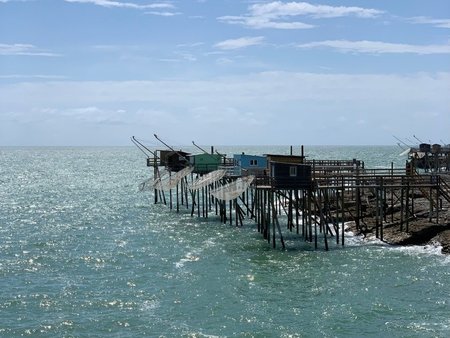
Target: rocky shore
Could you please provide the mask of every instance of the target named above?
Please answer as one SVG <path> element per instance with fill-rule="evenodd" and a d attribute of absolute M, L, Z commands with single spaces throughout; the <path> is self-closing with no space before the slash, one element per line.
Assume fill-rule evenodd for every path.
<path fill-rule="evenodd" d="M 386 220 L 383 225 L 383 241 L 393 245 L 425 245 L 429 244 L 442 246 L 442 253 L 446 254 L 450 254 L 450 209 L 447 204 L 439 211 L 438 216 L 434 211 L 430 220 L 429 201 L 424 198 L 420 198 L 415 200 L 415 211 L 409 220 L 408 230 L 407 232 L 405 223 L 401 231 L 399 222 L 389 222 L 392 218 L 396 219 L 400 219 L 400 212 L 395 210 L 386 212 Z M 375 224 L 375 218 L 366 218 L 361 230 L 356 228 L 355 222 L 349 222 L 349 230 L 357 234 L 368 236 L 375 236 L 376 231 Z"/>

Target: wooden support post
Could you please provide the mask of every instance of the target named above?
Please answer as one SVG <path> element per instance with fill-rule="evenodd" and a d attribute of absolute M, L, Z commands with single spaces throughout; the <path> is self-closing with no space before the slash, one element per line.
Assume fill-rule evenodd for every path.
<path fill-rule="evenodd" d="M 156 159 L 154 159 L 154 175 L 153 173 L 154 180 L 157 176 L 158 170 L 157 166 Z M 157 204 L 158 200 L 158 191 L 155 187 L 154 192 L 154 204 Z"/>
<path fill-rule="evenodd" d="M 401 179 L 401 183 L 400 204 L 400 231 L 403 231 L 404 213 L 404 177 L 402 177 Z"/>
<path fill-rule="evenodd" d="M 272 220 L 270 216 L 272 209 L 272 218 L 273 216 L 273 211 L 277 211 L 273 209 L 275 209 L 275 203 L 274 194 L 272 190 L 271 190 L 269 191 L 268 192 L 268 215 L 267 219 L 268 221 L 271 220 L 272 226 L 272 245 L 274 249 L 276 246 L 275 224 L 277 221 L 278 220 L 276 214 L 275 216 Z M 270 226 L 270 224 L 267 225 Z"/>
<path fill-rule="evenodd" d="M 382 176 L 380 179 L 380 222 L 380 240 L 383 241 L 383 224 L 384 218 L 385 202 L 384 195 L 385 197 L 384 188 L 384 181 Z"/>
<path fill-rule="evenodd" d="M 179 186 L 177 183 L 176 188 L 176 211 L 179 212 Z"/>
<path fill-rule="evenodd" d="M 270 243 L 271 238 L 270 235 L 270 225 L 271 223 L 269 219 L 268 218 L 268 210 L 270 206 L 269 196 L 268 191 L 269 190 L 265 189 L 263 191 L 264 196 L 263 198 L 264 204 L 263 209 L 264 229 L 266 230 L 266 234 L 268 243 Z"/>
<path fill-rule="evenodd" d="M 431 175 L 430 177 L 430 189 L 429 194 L 430 198 L 429 203 L 430 201 L 429 216 L 429 220 L 430 224 L 432 222 L 433 206 L 433 197 L 432 199 L 433 194 L 433 190 L 432 186 L 433 180 Z"/>
<path fill-rule="evenodd" d="M 360 184 L 360 179 L 357 175 L 356 180 L 356 217 L 355 222 L 356 228 L 359 232 L 361 229 L 360 223 L 361 213 L 361 191 L 359 186 Z"/>
<path fill-rule="evenodd" d="M 306 202 L 307 204 L 306 197 L 306 191 L 304 190 L 302 190 L 302 236 L 304 237 L 305 228 L 306 218 Z"/>
<path fill-rule="evenodd" d="M 238 227 L 238 216 L 239 218 L 238 213 L 239 215 L 238 208 L 238 200 L 236 199 L 234 200 L 235 212 L 235 217 L 236 227 Z"/>
<path fill-rule="evenodd" d="M 340 239 L 339 232 L 339 216 L 340 212 L 339 207 L 340 197 L 339 190 L 336 190 L 336 219 L 335 223 L 336 223 L 335 229 L 336 235 L 336 244 L 339 244 Z M 343 190 L 342 193 L 343 195 Z M 343 181 L 343 178 L 342 179 Z"/>
<path fill-rule="evenodd" d="M 166 196 L 165 192 L 163 190 L 159 190 L 162 196 L 162 198 L 165 206 L 166 204 L 167 206 Z"/>
<path fill-rule="evenodd" d="M 181 179 L 180 184 L 180 190 L 181 194 L 180 192 L 181 205 L 184 205 L 184 179 L 185 178 Z"/>
<path fill-rule="evenodd" d="M 257 224 L 257 229 L 261 234 L 261 228 L 259 210 L 259 203 L 260 197 L 259 199 L 260 189 L 256 189 L 255 192 L 255 197 L 253 203 L 254 208 L 255 206 L 255 216 L 256 214 L 255 220 Z"/>
<path fill-rule="evenodd" d="M 206 213 L 205 212 L 205 217 L 208 218 L 208 215 L 211 209 L 211 197 L 209 193 L 209 185 L 206 185 L 205 188 L 205 201 L 206 205 L 205 209 Z"/>
<path fill-rule="evenodd" d="M 313 195 L 313 193 L 311 189 L 309 189 L 308 192 L 308 207 L 307 205 L 308 211 L 308 226 L 305 228 L 309 228 L 308 227 L 311 229 L 310 231 L 312 234 L 312 213 L 311 206 Z M 314 239 L 315 249 L 317 249 L 318 245 L 317 222 L 314 222 Z"/>
<path fill-rule="evenodd" d="M 205 217 L 205 206 L 206 208 L 205 203 L 206 205 L 205 201 L 206 203 L 205 198 L 205 187 L 202 187 L 201 191 L 202 193 L 202 216 Z"/>
<path fill-rule="evenodd" d="M 230 199 L 229 204 L 229 225 L 232 225 L 232 220 L 233 222 L 232 215 L 232 202 Z"/>
<path fill-rule="evenodd" d="M 293 197 L 292 190 L 289 190 L 289 195 L 288 193 L 289 198 L 288 205 L 288 227 L 291 232 L 293 228 Z"/>
<path fill-rule="evenodd" d="M 226 205 L 226 201 L 221 201 L 223 213 L 223 221 L 225 225 L 227 221 Z"/>
<path fill-rule="evenodd" d="M 322 195 L 320 191 L 319 192 L 319 200 L 320 218 L 320 225 L 321 229 L 323 229 L 324 238 L 325 250 L 327 251 L 329 250 L 328 246 L 327 237 L 327 233 L 326 229 L 324 213 L 323 212 L 322 199 Z"/>
<path fill-rule="evenodd" d="M 440 176 L 436 176 L 437 181 L 436 190 L 436 224 L 439 224 L 439 218 L 440 200 L 440 182 L 441 178 Z"/>
<path fill-rule="evenodd" d="M 295 201 L 294 205 L 295 209 L 295 220 L 296 230 L 296 234 L 299 234 L 299 201 L 300 203 L 299 196 L 299 192 L 296 188 L 295 193 Z"/>
<path fill-rule="evenodd" d="M 191 193 L 192 200 L 191 217 L 193 217 L 195 210 L 196 191 L 194 190 L 192 190 Z"/>
<path fill-rule="evenodd" d="M 408 178 L 407 182 L 406 193 L 406 210 L 405 208 L 406 217 L 405 215 L 406 221 L 406 232 L 409 232 L 409 220 L 410 216 L 409 209 L 409 205 L 410 187 L 410 182 Z"/>
<path fill-rule="evenodd" d="M 251 202 L 251 211 L 252 217 L 255 215 L 254 212 L 254 208 L 255 204 L 254 197 L 255 189 L 251 188 L 253 189 L 250 189 L 250 199 L 247 203 L 247 205 L 250 205 L 249 202 Z"/>
<path fill-rule="evenodd" d="M 312 242 L 312 218 L 311 203 L 313 202 L 312 199 L 313 195 L 311 189 L 310 191 L 309 206 L 308 205 L 309 213 L 309 224 L 307 228 L 308 230 L 307 239 L 309 236 L 309 241 Z M 315 209 L 316 207 L 316 203 L 312 203 L 314 204 L 314 216 L 315 228 L 316 226 L 316 218 L 317 214 Z"/>
<path fill-rule="evenodd" d="M 187 177 L 184 178 L 185 186 L 184 184 L 185 188 L 185 196 L 186 208 L 189 209 L 188 194 L 188 186 Z"/>
<path fill-rule="evenodd" d="M 280 239 L 281 245 L 282 245 L 282 249 L 285 250 L 285 245 L 283 237 L 277 215 L 276 216 L 274 201 L 273 194 L 272 196 L 272 208 L 273 222 L 272 220 L 273 226 L 273 246 L 275 249 L 275 222 L 277 227 Z"/>
<path fill-rule="evenodd" d="M 264 239 L 267 239 L 270 243 L 270 229 L 268 229 L 266 219 L 266 191 L 264 188 L 261 192 L 261 222 L 263 230 L 263 235 Z"/>
<path fill-rule="evenodd" d="M 345 230 L 344 232 L 345 211 L 344 205 L 345 201 L 345 191 L 344 178 L 342 181 L 342 185 L 341 202 L 341 225 L 342 227 L 341 232 L 342 238 L 341 243 L 343 247 L 344 245 L 344 241 L 345 235 L 344 237 Z"/>
<path fill-rule="evenodd" d="M 391 192 L 391 197 L 390 195 L 391 203 L 391 223 L 395 222 L 394 221 L 394 211 L 393 213 L 394 207 L 394 189 L 392 186 L 390 190 Z M 393 162 L 391 162 L 391 182 L 393 185 L 393 176 L 394 166 Z"/>
<path fill-rule="evenodd" d="M 197 190 L 197 216 L 200 217 L 200 190 Z"/>

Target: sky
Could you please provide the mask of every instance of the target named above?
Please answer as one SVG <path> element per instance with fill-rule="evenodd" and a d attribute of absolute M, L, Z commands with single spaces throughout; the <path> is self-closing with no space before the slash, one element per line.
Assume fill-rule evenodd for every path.
<path fill-rule="evenodd" d="M 396 145 L 396 138 L 411 140 L 413 136 L 431 143 L 450 143 L 450 0 L 332 0 L 307 1 L 198 0 L 149 1 L 126 0 L 0 0 L 0 146 L 110 146 L 131 145 L 130 136 L 154 143 L 153 133 L 172 145 L 189 145 L 192 141 L 204 145 Z"/>

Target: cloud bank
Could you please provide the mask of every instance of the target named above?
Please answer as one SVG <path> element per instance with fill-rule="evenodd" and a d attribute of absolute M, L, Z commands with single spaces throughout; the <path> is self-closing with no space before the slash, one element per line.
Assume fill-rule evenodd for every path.
<path fill-rule="evenodd" d="M 322 47 L 334 49 L 341 52 L 348 53 L 390 54 L 399 54 L 406 53 L 426 55 L 427 54 L 450 54 L 450 44 L 446 45 L 416 45 L 384 42 L 380 41 L 369 41 L 365 40 L 361 41 L 337 40 L 327 40 L 323 41 L 319 41 L 296 45 L 299 48 L 305 49 L 320 48 Z"/>
<path fill-rule="evenodd" d="M 381 74 L 338 74 L 266 72 L 251 75 L 217 78 L 206 81 L 57 81 L 9 84 L 0 85 L 0 98 L 3 108 L 0 118 L 0 144 L 20 144 L 20 139 L 14 138 L 25 133 L 30 141 L 43 145 L 50 134 L 59 131 L 62 139 L 52 140 L 53 144 L 70 144 L 78 142 L 95 142 L 96 135 L 102 134 L 108 144 L 127 143 L 129 135 L 147 135 L 153 132 L 159 132 L 163 135 L 178 136 L 178 141 L 187 144 L 194 138 L 218 144 L 289 144 L 294 139 L 306 144 L 346 144 L 371 143 L 371 139 L 392 142 L 392 134 L 405 135 L 421 132 L 431 133 L 436 137 L 445 138 L 450 124 L 450 98 L 447 91 L 450 86 L 450 73 L 422 73 L 407 75 Z M 323 134 L 332 130 L 332 134 Z"/>

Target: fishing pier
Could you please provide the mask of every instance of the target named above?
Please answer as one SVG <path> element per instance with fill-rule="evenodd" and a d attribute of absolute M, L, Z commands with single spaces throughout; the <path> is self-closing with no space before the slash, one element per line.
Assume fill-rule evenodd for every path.
<path fill-rule="evenodd" d="M 438 164 L 433 161 L 433 167 L 428 166 L 426 172 L 422 172 L 412 156 L 403 168 L 373 169 L 365 168 L 364 162 L 356 159 L 344 160 L 314 160 L 305 158 L 303 145 L 299 155 L 294 155 L 292 146 L 289 155 L 271 154 L 260 155 L 236 154 L 230 158 L 213 150 L 208 152 L 193 143 L 201 152 L 195 155 L 174 149 L 155 136 L 168 149 L 152 151 L 133 136 L 132 141 L 147 157 L 147 166 L 153 169 L 153 177 L 140 184 L 140 190 L 154 190 L 154 203 L 161 203 L 178 212 L 189 212 L 192 217 L 214 218 L 225 224 L 243 226 L 245 219 L 253 221 L 262 238 L 275 248 L 278 244 L 284 249 L 286 245 L 283 233 L 289 232 L 317 247 L 321 246 L 328 251 L 330 241 L 335 241 L 337 245 L 345 245 L 345 224 L 352 221 L 358 233 L 366 233 L 370 228 L 381 241 L 386 228 L 394 228 L 401 232 L 408 232 L 410 222 L 417 217 L 419 201 L 422 209 L 425 200 L 427 212 L 420 215 L 439 225 L 440 212 L 450 206 L 449 152 L 433 157 L 439 159 Z"/>

